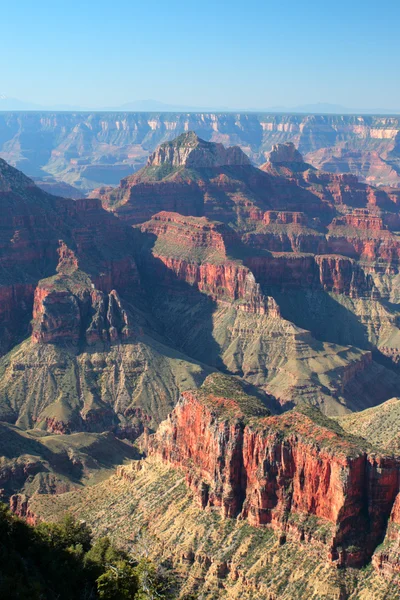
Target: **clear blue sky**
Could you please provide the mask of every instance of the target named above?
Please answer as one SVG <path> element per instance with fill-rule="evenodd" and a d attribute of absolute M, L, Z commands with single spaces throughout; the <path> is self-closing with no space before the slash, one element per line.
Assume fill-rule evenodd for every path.
<path fill-rule="evenodd" d="M 0 33 L 0 93 L 42 104 L 68 103 L 95 107 L 117 105 L 130 101 L 152 98 L 163 102 L 196 106 L 225 106 L 233 108 L 269 107 L 276 105 L 292 106 L 306 103 L 327 102 L 353 107 L 400 108 L 400 0 L 331 0 L 327 2 L 312 0 L 224 0 L 185 0 L 146 1 L 124 0 L 4 0 L 1 10 Z"/>

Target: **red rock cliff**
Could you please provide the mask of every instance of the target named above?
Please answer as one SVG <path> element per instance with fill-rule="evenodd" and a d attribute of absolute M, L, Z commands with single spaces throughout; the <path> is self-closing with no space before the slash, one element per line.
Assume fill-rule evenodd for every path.
<path fill-rule="evenodd" d="M 326 291 L 348 295 L 355 298 L 376 296 L 377 292 L 370 276 L 366 274 L 360 265 L 356 261 L 345 256 L 337 255 L 318 255 L 274 252 L 267 256 L 249 257 L 246 263 L 260 283 L 266 286 L 271 285 L 283 288 L 306 287 L 321 288 Z"/>
<path fill-rule="evenodd" d="M 87 280 L 86 285 L 76 286 L 73 276 L 54 280 L 44 280 L 36 287 L 34 302 L 32 328 L 32 340 L 37 343 L 56 343 L 62 341 L 77 343 L 83 337 L 88 344 L 93 344 L 97 342 L 112 342 L 118 339 L 127 339 L 133 335 L 133 326 L 130 318 L 117 292 L 113 289 L 108 295 L 96 289 Z"/>
<path fill-rule="evenodd" d="M 176 258 L 154 255 L 154 265 L 160 282 L 166 283 L 170 280 L 177 279 L 196 287 L 199 291 L 207 294 L 216 300 L 233 302 L 237 301 L 236 307 L 242 311 L 279 316 L 279 308 L 273 298 L 262 295 L 260 286 L 256 281 L 252 272 L 247 268 L 233 261 L 227 261 L 222 264 L 216 264 L 208 263 L 200 264 Z M 168 269 L 161 268 L 162 265 Z"/>
<path fill-rule="evenodd" d="M 151 220 L 143 224 L 141 228 L 141 232 L 159 237 L 165 238 L 171 243 L 181 248 L 186 246 L 190 249 L 203 248 L 210 250 L 218 250 L 221 254 L 226 255 L 227 247 L 232 245 L 239 244 L 239 238 L 230 228 L 223 224 L 211 221 L 204 217 L 192 217 L 180 215 L 179 213 L 163 211 L 153 216 Z"/>
<path fill-rule="evenodd" d="M 400 491 L 397 496 L 391 513 L 385 538 L 383 545 L 379 547 L 373 557 L 372 562 L 375 569 L 383 576 L 400 584 Z"/>
<path fill-rule="evenodd" d="M 369 455 L 335 430 L 316 423 L 309 415 L 293 411 L 277 417 L 245 419 L 239 403 L 232 399 L 209 396 L 205 398 L 198 392 L 185 392 L 172 413 L 155 434 L 149 438 L 149 452 L 184 470 L 188 484 L 194 491 L 202 507 L 219 506 L 225 516 L 247 518 L 252 525 L 259 526 L 269 524 L 290 535 L 294 532 L 303 540 L 304 536 L 313 537 L 326 545 L 331 558 L 347 564 L 360 564 L 371 556 L 375 547 L 382 539 L 399 485 L 399 462 L 392 458 Z M 307 533 L 307 520 L 315 518 L 316 531 Z"/>

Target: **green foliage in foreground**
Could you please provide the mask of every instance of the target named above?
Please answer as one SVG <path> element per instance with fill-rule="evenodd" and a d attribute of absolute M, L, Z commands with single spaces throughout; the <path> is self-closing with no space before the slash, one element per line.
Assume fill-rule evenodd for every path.
<path fill-rule="evenodd" d="M 115 548 L 107 537 L 92 542 L 91 529 L 67 514 L 60 523 L 41 523 L 33 527 L 11 514 L 6 505 L 0 503 L 0 598 L 11 600 L 123 600 L 168 599 L 170 582 L 159 574 L 157 567 L 146 558 L 138 562 L 131 561 L 126 553 Z"/>

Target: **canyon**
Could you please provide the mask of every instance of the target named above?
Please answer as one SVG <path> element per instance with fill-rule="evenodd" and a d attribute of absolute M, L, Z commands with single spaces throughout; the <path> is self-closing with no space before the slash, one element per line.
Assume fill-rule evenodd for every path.
<path fill-rule="evenodd" d="M 115 543 L 136 553 L 144 544 L 147 552 L 154 560 L 170 560 L 182 579 L 181 597 L 198 592 L 208 598 L 244 598 L 260 600 L 264 598 L 305 599 L 313 595 L 331 599 L 384 599 L 398 597 L 399 574 L 398 551 L 399 459 L 363 438 L 346 432 L 332 419 L 322 418 L 318 410 L 304 407 L 278 416 L 272 416 L 262 403 L 244 391 L 241 383 L 221 374 L 215 374 L 208 377 L 200 388 L 183 393 L 171 414 L 154 435 L 147 431 L 142 442 L 148 457 L 118 468 L 115 475 L 91 490 L 33 497 L 29 506 L 35 518 L 52 518 L 53 512 L 69 510 L 92 525 L 98 535 L 111 534 Z M 384 414 L 397 409 L 398 401 L 388 401 Z M 380 409 L 372 409 L 375 413 L 375 428 L 379 431 Z"/>
<path fill-rule="evenodd" d="M 273 582 L 274 564 L 279 565 L 287 594 L 306 600 L 317 583 L 303 561 L 306 555 L 336 600 L 367 600 L 369 585 L 380 598 L 398 592 L 399 497 L 398 400 L 400 393 L 400 242 L 398 237 L 400 192 L 397 188 L 363 182 L 355 175 L 319 171 L 287 137 L 275 139 L 255 168 L 239 140 L 225 146 L 188 131 L 154 149 L 142 168 L 124 178 L 118 187 L 102 186 L 77 200 L 52 195 L 0 159 L 1 248 L 0 417 L 3 443 L 0 461 L 1 494 L 15 512 L 35 523 L 68 509 L 128 548 L 136 545 L 143 522 L 149 531 L 148 547 L 155 558 L 169 558 L 185 577 L 197 573 L 183 594 L 220 589 L 221 597 L 248 598 L 280 598 L 279 585 Z M 285 556 L 299 562 L 305 581 L 297 586 L 284 565 Z M 222 558 L 219 534 L 226 541 L 226 556 Z M 386 131 L 374 139 L 392 139 Z M 338 567 L 345 573 L 340 584 Z"/>
<path fill-rule="evenodd" d="M 144 165 L 148 156 L 162 142 L 173 139 L 183 132 L 193 130 L 203 139 L 224 144 L 228 146 L 239 145 L 256 165 L 261 165 L 274 144 L 292 141 L 309 162 L 319 169 L 339 173 L 353 173 L 366 183 L 399 187 L 400 180 L 399 151 L 399 116 L 335 115 L 311 115 L 252 113 L 113 113 L 39 112 L 0 112 L 0 156 L 44 185 L 47 191 L 75 198 L 76 189 L 86 192 L 102 185 L 117 185 L 121 179 Z"/>

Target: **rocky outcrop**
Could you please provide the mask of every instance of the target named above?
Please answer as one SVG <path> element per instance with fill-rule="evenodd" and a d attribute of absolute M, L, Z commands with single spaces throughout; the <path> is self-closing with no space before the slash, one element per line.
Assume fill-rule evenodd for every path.
<path fill-rule="evenodd" d="M 24 519 L 28 524 L 32 525 L 36 525 L 40 520 L 29 507 L 29 499 L 26 495 L 22 494 L 15 494 L 11 496 L 9 505 L 12 512 L 19 517 Z"/>
<path fill-rule="evenodd" d="M 151 154 L 148 160 L 148 166 L 158 166 L 167 165 L 173 167 L 202 168 L 251 165 L 250 160 L 238 146 L 235 146 L 226 148 L 221 144 L 210 143 L 198 137 L 192 130 L 177 137 L 174 141 L 162 143 L 153 154 Z"/>
<path fill-rule="evenodd" d="M 173 412 L 148 441 L 149 452 L 160 456 L 163 460 L 185 472 L 188 485 L 193 489 L 202 507 L 218 506 L 226 517 L 240 516 L 256 526 L 271 525 L 290 537 L 295 531 L 298 538 L 304 537 L 312 519 L 314 524 L 310 535 L 318 543 L 323 543 L 330 558 L 345 565 L 360 565 L 371 556 L 376 546 L 383 538 L 386 526 L 399 487 L 399 463 L 394 458 L 369 454 L 327 421 L 312 420 L 313 413 L 291 412 L 278 417 L 250 418 L 240 401 L 211 394 L 205 395 L 200 392 L 185 392 Z"/>
<path fill-rule="evenodd" d="M 353 298 L 380 298 L 380 293 L 374 283 L 373 278 L 370 273 L 361 266 L 356 260 L 340 254 L 321 254 L 278 252 L 273 252 L 266 256 L 256 256 L 247 258 L 246 263 L 262 286 L 276 286 L 280 289 L 299 288 L 307 288 L 318 289 L 339 294 L 344 294 Z M 345 249 L 338 243 L 332 243 L 335 250 Z"/>
<path fill-rule="evenodd" d="M 35 293 L 33 316 L 34 321 L 32 337 L 35 342 L 48 343 L 64 340 L 75 342 L 79 341 L 81 323 L 79 302 L 77 297 L 73 295 L 68 291 L 53 291 L 38 287 Z"/>
<path fill-rule="evenodd" d="M 342 217 L 338 217 L 333 220 L 332 225 L 342 226 L 346 226 L 367 231 L 382 231 L 387 228 L 384 226 L 382 217 L 377 215 L 372 214 L 370 210 L 366 209 L 354 209 L 353 212 Z"/>
<path fill-rule="evenodd" d="M 377 572 L 386 578 L 400 584 L 400 491 L 396 498 L 390 517 L 384 542 L 382 546 L 376 551 L 372 559 L 372 563 Z"/>
<path fill-rule="evenodd" d="M 324 291 L 329 291 L 338 294 L 344 294 L 353 298 L 359 298 L 364 297 L 368 298 L 380 296 L 374 285 L 371 277 L 364 272 L 360 265 L 355 261 L 346 257 L 335 255 L 320 255 L 315 257 L 315 261 L 319 269 L 319 281 Z"/>
<path fill-rule="evenodd" d="M 116 290 L 112 290 L 109 294 L 94 289 L 94 285 L 82 280 L 82 276 L 76 273 L 68 278 L 59 277 L 54 280 L 43 280 L 36 289 L 33 309 L 32 338 L 35 343 L 53 343 L 68 342 L 76 344 L 83 339 L 90 345 L 100 342 L 112 342 L 129 339 L 133 334 L 133 325 Z"/>
<path fill-rule="evenodd" d="M 264 286 L 277 286 L 281 289 L 300 288 L 310 288 L 319 289 L 356 298 L 364 297 L 369 298 L 379 296 L 372 279 L 355 260 L 339 255 L 317 255 L 289 253 L 271 253 L 271 255 L 262 257 L 250 257 L 245 261 L 259 282 Z"/>
<path fill-rule="evenodd" d="M 76 201 L 54 197 L 37 188 L 32 181 L 2 161 L 0 165 L 1 177 L 1 201 L 2 205 L 0 241 L 0 295 L 3 301 L 0 311 L 2 315 L 0 352 L 4 353 L 15 343 L 27 336 L 34 298 L 34 291 L 39 280 L 55 275 L 57 271 L 65 273 L 80 268 L 86 270 L 97 288 L 107 293 L 116 288 L 121 293 L 138 289 L 138 275 L 133 255 L 133 232 L 102 208 L 99 199 L 80 199 Z M 62 302 L 73 311 L 69 300 L 65 297 Z"/>
<path fill-rule="evenodd" d="M 303 225 L 307 225 L 308 219 L 304 212 L 299 212 L 276 211 L 265 211 L 263 218 L 263 222 L 267 225 L 274 223 L 287 225 L 290 224 Z"/>
<path fill-rule="evenodd" d="M 318 276 L 314 256 L 310 254 L 280 253 L 272 253 L 266 256 L 259 256 L 249 257 L 246 261 L 246 263 L 262 286 L 278 286 L 283 289 L 297 287 L 308 287 L 316 284 Z"/>
<path fill-rule="evenodd" d="M 187 217 L 175 212 L 163 211 L 154 215 L 151 220 L 145 223 L 141 227 L 141 232 L 168 240 L 172 246 L 175 245 L 176 249 L 185 247 L 189 251 L 203 248 L 209 251 L 217 250 L 222 256 L 226 256 L 229 248 L 239 245 L 240 241 L 239 237 L 232 229 L 221 223 L 210 221 L 204 217 L 198 218 Z"/>
<path fill-rule="evenodd" d="M 304 162 L 303 158 L 301 154 L 296 148 L 293 142 L 286 142 L 282 144 L 274 144 L 271 151 L 268 155 L 268 161 L 273 164 L 290 163 L 302 163 Z"/>
<path fill-rule="evenodd" d="M 39 280 L 61 273 L 68 274 L 80 268 L 86 270 L 96 288 L 107 294 L 116 288 L 121 293 L 127 292 L 129 296 L 139 291 L 138 274 L 133 256 L 133 232 L 101 207 L 101 202 L 94 198 L 83 198 L 76 201 L 57 198 L 42 191 L 32 181 L 2 161 L 0 165 L 1 179 L 1 197 L 2 205 L 0 243 L 0 293 L 1 301 L 0 350 L 2 354 L 28 335 L 35 290 Z M 77 325 L 79 309 L 71 295 L 63 294 L 58 290 L 56 299 L 54 293 L 47 298 L 49 326 L 52 330 L 59 329 L 58 337 L 70 337 L 70 333 L 60 331 L 69 322 L 67 329 Z M 56 324 L 51 305 L 57 304 L 64 309 L 63 323 Z"/>

